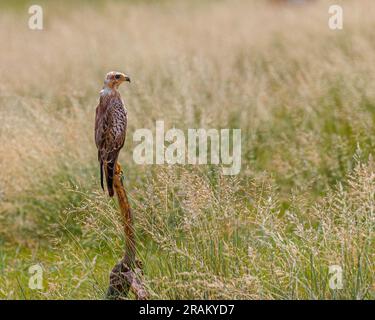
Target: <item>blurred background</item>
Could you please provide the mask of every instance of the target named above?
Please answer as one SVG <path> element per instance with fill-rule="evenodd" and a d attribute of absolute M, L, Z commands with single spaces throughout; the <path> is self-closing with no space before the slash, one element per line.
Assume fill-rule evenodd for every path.
<path fill-rule="evenodd" d="M 125 168 L 126 182 L 135 216 L 139 256 L 145 266 L 145 278 L 152 298 L 175 299 L 204 298 L 241 299 L 374 299 L 374 166 L 371 154 L 375 143 L 375 64 L 375 4 L 371 1 L 268 1 L 264 0 L 144 1 L 38 1 L 43 10 L 43 30 L 30 30 L 28 26 L 30 1 L 0 1 L 0 37 L 3 49 L 0 55 L 0 299 L 99 299 L 104 297 L 111 268 L 120 259 L 124 245 L 121 223 L 115 201 L 108 199 L 99 186 L 99 172 L 93 135 L 95 109 L 105 74 L 111 70 L 126 72 L 132 78 L 132 84 L 119 89 L 129 112 L 128 137 L 119 160 Z M 133 133 L 138 128 L 154 128 L 156 120 L 164 120 L 166 128 L 240 128 L 242 132 L 242 170 L 237 177 L 222 176 L 218 166 L 139 166 L 132 161 Z M 44 290 L 30 290 L 28 268 L 38 262 L 44 269 Z M 330 30 L 328 7 L 333 4 L 342 5 L 344 12 L 344 30 Z M 343 266 L 346 284 L 341 291 L 329 288 L 329 265 Z"/>

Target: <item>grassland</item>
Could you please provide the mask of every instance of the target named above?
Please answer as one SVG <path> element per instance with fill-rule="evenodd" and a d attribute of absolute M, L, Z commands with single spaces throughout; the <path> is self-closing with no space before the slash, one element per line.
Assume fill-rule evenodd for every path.
<path fill-rule="evenodd" d="M 119 2 L 70 4 L 43 2 L 45 22 L 43 31 L 32 31 L 27 28 L 27 7 L 23 1 L 0 12 L 0 35 L 3 49 L 0 56 L 0 299 L 101 299 L 105 295 L 110 270 L 122 255 L 124 239 L 115 201 L 108 199 L 99 188 L 99 173 L 93 136 L 94 111 L 104 75 L 108 70 L 121 70 L 132 76 L 132 85 L 120 89 L 129 111 L 128 139 L 119 159 L 125 168 L 126 182 L 135 216 L 139 256 L 145 267 L 145 281 L 153 299 L 207 298 L 240 299 L 375 299 L 374 248 L 375 165 L 372 156 L 375 144 L 375 4 L 371 0 L 357 1 L 344 1 L 344 31 L 333 31 L 328 28 L 328 1 L 319 1 L 307 6 L 271 6 L 265 1 Z M 164 120 L 167 128 L 242 128 L 242 169 L 238 177 L 223 176 L 216 166 L 141 166 L 134 163 L 132 133 L 139 128 L 154 128 L 155 120 Z M 28 267 L 39 262 L 44 269 L 44 290 L 28 289 Z M 340 265 L 344 272 L 344 287 L 340 290 L 329 289 L 329 265 Z"/>

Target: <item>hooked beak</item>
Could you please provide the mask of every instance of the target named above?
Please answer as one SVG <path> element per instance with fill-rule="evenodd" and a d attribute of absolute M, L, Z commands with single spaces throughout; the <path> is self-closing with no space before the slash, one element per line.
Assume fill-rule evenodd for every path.
<path fill-rule="evenodd" d="M 130 77 L 125 75 L 124 77 L 124 81 L 128 81 L 130 84 L 131 80 Z"/>

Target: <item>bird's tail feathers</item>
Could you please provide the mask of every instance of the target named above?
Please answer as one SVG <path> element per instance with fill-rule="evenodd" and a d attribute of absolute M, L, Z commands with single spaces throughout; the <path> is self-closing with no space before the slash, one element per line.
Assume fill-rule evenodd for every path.
<path fill-rule="evenodd" d="M 113 197 L 114 195 L 113 183 L 114 175 L 114 171 L 116 163 L 116 161 L 112 161 L 114 162 L 107 162 L 106 165 L 106 179 L 108 192 L 110 197 Z"/>
<path fill-rule="evenodd" d="M 100 177 L 101 187 L 104 191 L 104 186 L 103 171 L 103 161 L 100 161 Z"/>

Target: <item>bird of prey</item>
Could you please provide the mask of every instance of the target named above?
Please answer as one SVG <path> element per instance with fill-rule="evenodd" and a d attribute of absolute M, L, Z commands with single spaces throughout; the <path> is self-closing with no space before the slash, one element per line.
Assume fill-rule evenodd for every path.
<path fill-rule="evenodd" d="M 103 171 L 105 172 L 107 188 L 110 198 L 114 196 L 113 182 L 114 172 L 119 153 L 124 144 L 126 135 L 127 123 L 127 111 L 121 98 L 118 88 L 121 83 L 126 81 L 130 82 L 130 78 L 123 73 L 113 71 L 106 74 L 103 88 L 100 92 L 100 96 L 99 103 L 96 109 L 95 128 L 95 141 L 98 151 L 98 159 L 100 166 L 101 187 L 104 191 L 103 176 Z"/>

